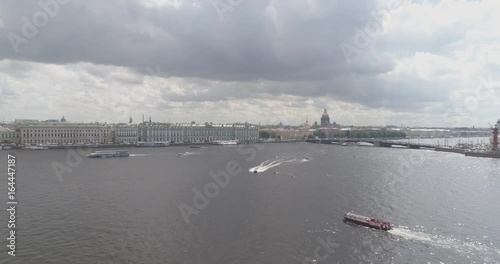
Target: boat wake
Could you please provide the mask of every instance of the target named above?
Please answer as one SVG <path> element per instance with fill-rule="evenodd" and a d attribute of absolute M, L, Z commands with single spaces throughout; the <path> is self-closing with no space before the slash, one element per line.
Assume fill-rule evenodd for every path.
<path fill-rule="evenodd" d="M 278 160 L 273 160 L 275 161 L 269 160 L 267 160 L 261 163 L 260 165 L 249 169 L 250 172 L 263 172 L 274 167 L 276 167 L 284 163 L 286 161 L 281 159 L 280 159 Z"/>
<path fill-rule="evenodd" d="M 296 154 L 294 155 L 287 155 L 281 158 L 278 157 L 280 156 L 276 156 L 276 159 L 272 160 L 267 160 L 263 162 L 258 166 L 250 168 L 249 171 L 252 172 L 263 172 L 286 163 L 297 164 L 307 162 L 312 160 L 311 155 L 305 154 Z"/>
<path fill-rule="evenodd" d="M 473 240 L 471 241 L 466 241 L 458 239 L 451 237 L 444 237 L 446 236 L 428 234 L 423 232 L 415 231 L 411 230 L 406 227 L 396 227 L 386 232 L 395 236 L 400 237 L 407 240 L 411 240 L 446 249 L 451 249 L 455 250 L 459 253 L 466 254 L 478 254 L 487 258 L 490 256 L 496 256 L 500 255 L 500 250 L 494 247 L 493 243 L 489 242 L 481 242 Z"/>
<path fill-rule="evenodd" d="M 401 237 L 407 240 L 413 240 L 423 242 L 432 243 L 433 241 L 432 236 L 425 233 L 414 231 L 408 229 L 402 228 L 396 228 L 396 227 L 392 229 L 387 231 L 389 233 L 393 235 Z"/>

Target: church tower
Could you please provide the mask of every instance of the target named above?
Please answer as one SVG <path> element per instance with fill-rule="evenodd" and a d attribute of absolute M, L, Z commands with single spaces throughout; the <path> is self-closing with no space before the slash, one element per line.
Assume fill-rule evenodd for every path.
<path fill-rule="evenodd" d="M 324 112 L 321 117 L 321 127 L 326 127 L 330 126 L 330 120 L 328 112 L 327 114 L 327 110 L 325 107 Z"/>

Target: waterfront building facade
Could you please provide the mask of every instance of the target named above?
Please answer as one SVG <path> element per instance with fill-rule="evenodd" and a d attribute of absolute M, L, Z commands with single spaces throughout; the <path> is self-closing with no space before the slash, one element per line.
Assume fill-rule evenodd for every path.
<path fill-rule="evenodd" d="M 172 124 L 164 123 L 149 123 L 145 122 L 147 123 L 142 123 L 138 126 L 137 139 L 138 142 L 181 142 L 183 137 L 182 134 L 182 130 L 177 126 L 173 126 Z"/>
<path fill-rule="evenodd" d="M 37 123 L 30 123 L 18 125 L 20 140 L 21 144 L 37 145 L 40 144 L 44 145 L 51 144 L 63 145 L 80 144 L 104 144 L 112 141 L 111 132 L 111 126 L 105 124 L 93 123 L 95 124 L 82 123 L 50 122 L 41 122 Z"/>
<path fill-rule="evenodd" d="M 339 135 L 339 129 L 334 127 L 322 127 L 317 129 L 317 130 L 323 132 L 325 136 L 325 138 L 335 138 L 338 133 Z"/>
<path fill-rule="evenodd" d="M 4 128 L 0 127 L 0 143 L 18 143 L 28 145 L 73 145 L 114 143 L 121 144 L 136 144 L 139 142 L 172 142 L 176 143 L 189 142 L 207 142 L 233 140 L 244 141 L 255 141 L 259 139 L 259 129 L 257 126 L 248 124 L 214 124 L 210 123 L 200 124 L 191 123 L 187 124 L 156 123 L 144 122 L 138 125 L 128 124 L 123 123 L 111 126 L 111 125 L 96 123 L 68 123 L 64 117 L 60 120 L 51 120 L 43 121 L 24 119 L 15 121 L 12 128 Z"/>
<path fill-rule="evenodd" d="M 119 125 L 121 124 L 114 126 L 112 131 L 113 139 L 114 137 L 113 142 L 119 144 L 136 144 L 138 139 L 138 132 L 139 127 L 136 125 Z"/>
<path fill-rule="evenodd" d="M 256 140 L 259 138 L 258 127 L 253 125 L 245 124 L 192 124 L 194 123 L 186 124 L 154 123 L 141 123 L 138 128 L 138 142 L 169 142 L 173 143 L 188 142 L 210 142 L 224 140 L 240 140 L 238 141 Z"/>
<path fill-rule="evenodd" d="M 8 128 L 0 127 L 0 143 L 20 143 L 20 141 L 19 132 Z"/>
<path fill-rule="evenodd" d="M 259 128 L 256 126 L 251 125 L 247 124 L 236 124 L 235 126 L 234 124 L 235 134 L 235 140 L 242 141 L 251 141 L 258 140 L 259 138 Z"/>
<path fill-rule="evenodd" d="M 408 128 L 404 131 L 408 137 L 413 138 L 441 138 L 450 137 L 455 135 L 453 130 L 447 129 L 426 128 L 425 128 Z"/>

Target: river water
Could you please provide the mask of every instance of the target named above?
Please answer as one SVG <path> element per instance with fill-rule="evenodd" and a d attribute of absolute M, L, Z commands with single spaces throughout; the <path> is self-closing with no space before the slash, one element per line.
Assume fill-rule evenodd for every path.
<path fill-rule="evenodd" d="M 500 205 L 500 160 L 468 157 L 458 154 L 422 150 L 310 144 L 306 143 L 227 146 L 212 146 L 197 149 L 185 147 L 151 148 L 130 148 L 131 157 L 119 158 L 89 159 L 72 150 L 0 151 L 0 195 L 7 209 L 7 153 L 15 154 L 17 161 L 17 224 L 16 257 L 7 256 L 7 210 L 0 211 L 0 234 L 4 243 L 0 263 L 204 263 L 251 263 L 500 263 Z M 349 211 L 393 222 L 396 226 L 389 233 L 344 223 L 341 216 Z M 191 152 L 179 157 L 181 152 Z"/>

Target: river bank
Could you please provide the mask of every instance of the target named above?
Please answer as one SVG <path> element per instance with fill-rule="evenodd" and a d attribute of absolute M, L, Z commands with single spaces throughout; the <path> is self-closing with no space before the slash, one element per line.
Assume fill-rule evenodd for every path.
<path fill-rule="evenodd" d="M 0 150 L 22 149 L 23 150 L 38 150 L 61 149 L 70 149 L 87 148 L 91 149 L 108 148 L 160 148 L 164 147 L 187 146 L 207 146 L 211 145 L 215 146 L 220 145 L 213 142 L 183 142 L 181 143 L 170 143 L 169 145 L 147 146 L 138 146 L 135 144 L 109 144 L 87 145 L 65 145 L 49 146 L 45 146 L 40 148 L 36 148 L 19 145 L 8 145 L 0 146 Z M 262 141 L 242 141 L 237 144 L 247 144 L 276 143 L 292 143 L 303 142 L 298 140 L 270 141 Z"/>

